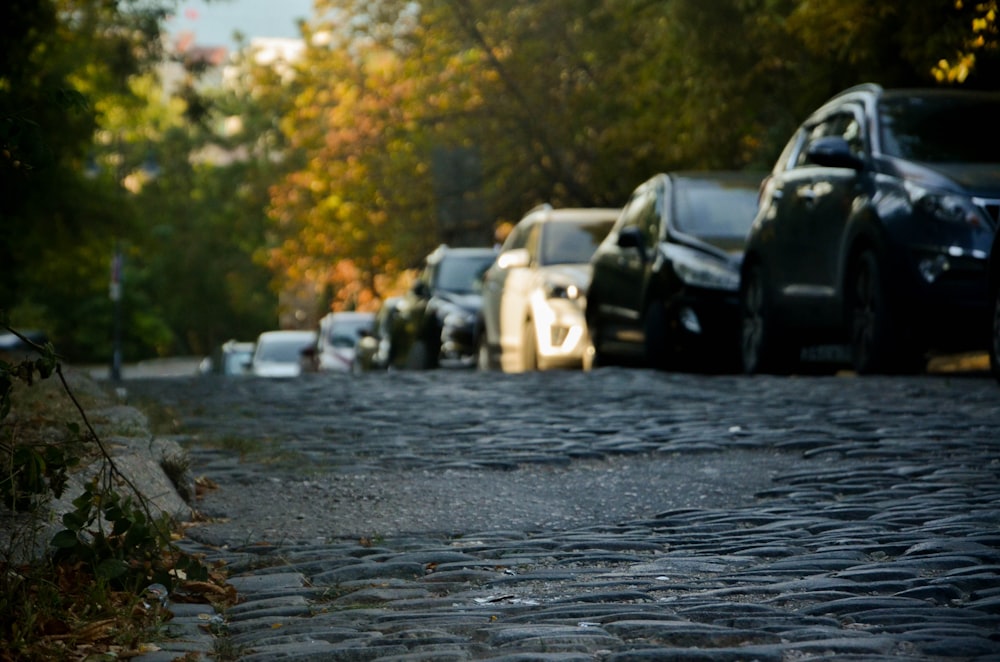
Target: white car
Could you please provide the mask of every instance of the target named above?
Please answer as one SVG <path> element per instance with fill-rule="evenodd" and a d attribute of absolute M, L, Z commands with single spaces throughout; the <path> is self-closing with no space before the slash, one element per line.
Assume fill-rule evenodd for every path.
<path fill-rule="evenodd" d="M 505 241 L 494 264 L 485 274 L 483 290 L 482 330 L 480 337 L 477 365 L 481 370 L 498 368 L 510 372 L 581 367 L 589 342 L 584 314 L 585 292 L 590 280 L 590 258 L 610 229 L 622 210 L 613 208 L 569 208 L 557 209 L 544 205 L 529 212 L 514 228 Z"/>
<path fill-rule="evenodd" d="M 320 371 L 350 372 L 354 363 L 357 346 L 359 341 L 373 332 L 375 314 L 370 312 L 334 312 L 324 316 L 320 321 L 316 347 L 316 368 Z"/>
<path fill-rule="evenodd" d="M 306 330 L 279 330 L 261 333 L 257 340 L 255 350 L 250 363 L 250 373 L 258 377 L 281 378 L 297 377 L 302 373 L 304 364 L 308 363 L 307 354 L 316 347 L 316 332 Z"/>

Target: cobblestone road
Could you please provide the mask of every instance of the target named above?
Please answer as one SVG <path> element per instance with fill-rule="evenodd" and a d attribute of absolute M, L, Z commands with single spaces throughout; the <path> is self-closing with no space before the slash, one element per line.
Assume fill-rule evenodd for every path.
<path fill-rule="evenodd" d="M 215 648 L 246 660 L 877 660 L 1000 660 L 1000 388 L 986 377 L 838 378 L 712 377 L 606 369 L 586 373 L 511 375 L 455 372 L 309 376 L 297 381 L 177 379 L 128 382 L 131 400 L 165 406 L 192 455 L 194 472 L 220 484 L 201 504 L 205 512 L 228 520 L 193 528 L 187 545 L 227 564 L 243 602 L 229 610 Z M 175 651 L 204 644 L 185 640 L 181 628 Z"/>

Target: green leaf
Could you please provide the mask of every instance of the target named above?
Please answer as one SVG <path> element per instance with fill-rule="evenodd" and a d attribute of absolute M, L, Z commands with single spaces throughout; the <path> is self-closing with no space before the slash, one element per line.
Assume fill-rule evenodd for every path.
<path fill-rule="evenodd" d="M 98 578 L 107 579 L 114 579 L 119 577 L 126 573 L 128 569 L 128 565 L 121 559 L 105 559 L 99 563 L 95 569 L 95 573 Z"/>
<path fill-rule="evenodd" d="M 63 515 L 62 520 L 63 525 L 71 532 L 76 532 L 83 528 L 85 524 L 85 519 L 81 517 L 79 512 L 68 512 Z"/>
<path fill-rule="evenodd" d="M 74 547 L 78 544 L 78 539 L 76 533 L 70 530 L 61 530 L 53 538 L 51 542 L 52 546 L 61 549 L 69 549 Z"/>

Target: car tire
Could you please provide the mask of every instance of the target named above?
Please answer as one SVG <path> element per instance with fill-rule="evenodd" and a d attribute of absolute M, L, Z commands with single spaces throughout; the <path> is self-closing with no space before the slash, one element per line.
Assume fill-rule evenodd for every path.
<path fill-rule="evenodd" d="M 668 330 L 666 308 L 662 301 L 654 300 L 647 306 L 644 318 L 644 355 L 646 366 L 659 370 L 667 370 L 670 366 L 670 352 L 667 346 Z"/>
<path fill-rule="evenodd" d="M 775 317 L 772 303 L 763 269 L 759 264 L 750 267 L 744 275 L 740 295 L 740 323 L 742 366 L 745 374 L 769 373 L 784 374 L 790 372 L 795 366 L 799 357 L 800 347 L 788 338 L 781 328 Z"/>
<path fill-rule="evenodd" d="M 850 289 L 850 319 L 849 324 L 851 356 L 854 370 L 859 374 L 894 373 L 911 373 L 919 371 L 923 364 L 921 356 L 899 332 L 886 293 L 881 266 L 874 251 L 866 250 L 859 254 L 851 272 Z"/>
<path fill-rule="evenodd" d="M 495 369 L 491 356 L 485 329 L 480 332 L 477 343 L 476 360 L 476 367 L 478 371 L 491 371 Z"/>
<path fill-rule="evenodd" d="M 1000 286 L 994 286 L 992 293 L 993 308 L 992 315 L 992 337 L 990 345 L 990 364 L 993 375 L 1000 383 Z"/>
<path fill-rule="evenodd" d="M 538 363 L 536 333 L 535 326 L 531 319 L 525 321 L 523 331 L 521 353 L 521 366 L 522 372 L 530 372 L 538 370 Z"/>
<path fill-rule="evenodd" d="M 421 339 L 417 339 L 413 343 L 407 356 L 406 366 L 408 369 L 421 370 L 425 370 L 433 367 L 427 342 Z"/>
<path fill-rule="evenodd" d="M 587 331 L 589 338 L 589 345 L 586 351 L 585 360 L 585 369 L 589 371 L 595 368 L 613 365 L 607 354 L 601 351 L 601 330 L 600 325 L 595 313 L 590 311 L 596 310 L 597 306 L 593 299 L 589 299 L 587 305 L 587 312 L 586 317 Z"/>

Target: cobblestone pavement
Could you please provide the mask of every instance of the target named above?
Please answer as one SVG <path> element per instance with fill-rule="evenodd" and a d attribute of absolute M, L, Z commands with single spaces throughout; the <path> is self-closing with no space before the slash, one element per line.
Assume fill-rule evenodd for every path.
<path fill-rule="evenodd" d="M 179 379 L 128 382 L 130 400 L 165 406 L 193 457 L 193 470 L 220 484 L 200 505 L 207 514 L 229 519 L 193 528 L 186 546 L 227 563 L 242 602 L 225 612 L 215 651 L 246 660 L 975 660 L 1000 660 L 1000 388 L 989 378 L 928 376 L 902 378 L 693 376 L 605 368 L 590 373 L 512 375 L 454 372 L 308 376 L 294 381 Z"/>

